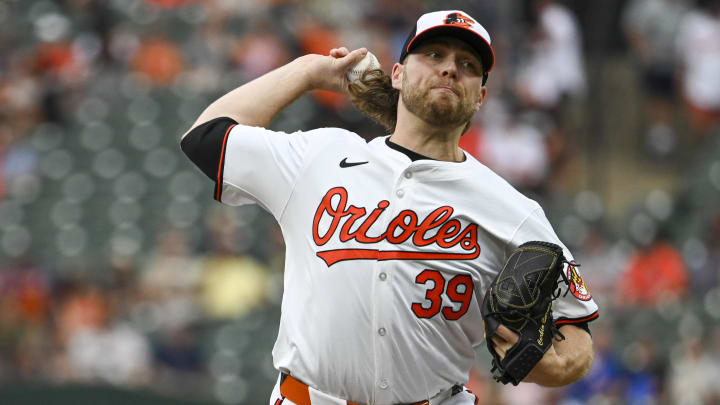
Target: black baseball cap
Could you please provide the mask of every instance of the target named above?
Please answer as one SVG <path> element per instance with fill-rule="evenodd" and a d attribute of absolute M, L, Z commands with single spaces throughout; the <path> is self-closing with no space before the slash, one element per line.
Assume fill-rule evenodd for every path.
<path fill-rule="evenodd" d="M 459 10 L 449 10 L 445 11 L 437 11 L 424 14 L 417 21 L 405 42 L 398 61 L 402 62 L 409 53 L 423 40 L 439 36 L 452 36 L 464 41 L 474 48 L 480 55 L 484 70 L 484 83 L 487 77 L 487 73 L 491 71 L 494 65 L 495 58 L 490 36 L 486 29 L 468 14 Z"/>

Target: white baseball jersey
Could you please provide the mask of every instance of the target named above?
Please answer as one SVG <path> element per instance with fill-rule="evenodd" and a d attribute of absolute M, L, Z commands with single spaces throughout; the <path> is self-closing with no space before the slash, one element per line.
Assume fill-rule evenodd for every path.
<path fill-rule="evenodd" d="M 412 159 L 387 144 L 384 136 L 368 143 L 354 133 L 333 127 L 289 134 L 238 124 L 228 131 L 219 170 L 216 198 L 230 206 L 257 202 L 279 221 L 286 243 L 286 261 L 280 330 L 273 352 L 274 367 L 287 372 L 319 391 L 356 402 L 370 404 L 408 403 L 429 397 L 456 384 L 465 384 L 474 361 L 474 346 L 484 342 L 483 324 L 480 310 L 483 294 L 513 249 L 524 242 L 537 239 L 561 244 L 539 205 L 524 196 L 468 154 L 464 163 Z M 597 309 L 576 269 L 570 269 L 573 293 L 554 302 L 554 317 L 564 323 L 583 322 L 596 318 Z"/>

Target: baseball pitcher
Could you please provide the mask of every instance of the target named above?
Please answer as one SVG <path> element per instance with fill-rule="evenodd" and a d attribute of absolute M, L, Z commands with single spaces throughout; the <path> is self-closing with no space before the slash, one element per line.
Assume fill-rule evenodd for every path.
<path fill-rule="evenodd" d="M 214 199 L 229 205 L 257 203 L 278 220 L 287 245 L 281 320 L 272 358 L 279 374 L 269 405 L 374 404 L 474 404 L 478 399 L 464 387 L 474 360 L 474 346 L 487 342 L 494 379 L 503 383 L 532 382 L 547 386 L 561 386 L 577 380 L 588 371 L 593 357 L 589 323 L 599 312 L 570 253 L 557 237 L 538 203 L 525 197 L 457 145 L 486 96 L 486 82 L 495 60 L 489 33 L 464 11 L 454 10 L 423 14 L 417 21 L 389 75 L 377 69 L 364 72 L 361 79 L 350 82 L 347 75 L 367 55 L 367 49 L 331 49 L 327 55 L 305 55 L 230 92 L 210 104 L 180 141 L 183 152 L 215 183 Z M 305 93 L 317 89 L 348 93 L 358 109 L 387 127 L 389 134 L 369 141 L 341 128 L 321 128 L 288 134 L 267 129 L 276 114 Z"/>

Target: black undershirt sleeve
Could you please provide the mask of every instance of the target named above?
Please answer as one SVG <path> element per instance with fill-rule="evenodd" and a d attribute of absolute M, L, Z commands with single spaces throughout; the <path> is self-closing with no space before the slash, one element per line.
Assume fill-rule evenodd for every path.
<path fill-rule="evenodd" d="M 227 132 L 232 126 L 238 124 L 235 120 L 225 117 L 221 117 L 209 121 L 196 127 L 185 136 L 181 142 L 181 149 L 196 166 L 212 180 L 216 182 L 222 157 Z"/>

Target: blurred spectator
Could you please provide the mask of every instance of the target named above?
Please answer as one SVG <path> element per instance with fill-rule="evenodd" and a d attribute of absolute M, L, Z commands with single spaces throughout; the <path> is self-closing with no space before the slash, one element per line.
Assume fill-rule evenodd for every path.
<path fill-rule="evenodd" d="M 64 302 L 60 317 L 60 343 L 63 350 L 56 359 L 56 378 L 62 381 L 66 379 L 89 382 L 98 381 L 121 385 L 137 385 L 147 381 L 150 370 L 150 348 L 147 338 L 123 320 L 118 315 L 124 303 L 118 292 L 103 289 L 89 284 L 77 283 L 70 289 Z"/>
<path fill-rule="evenodd" d="M 161 37 L 151 37 L 143 40 L 140 45 L 132 61 L 132 65 L 135 72 L 143 74 L 152 82 L 159 85 L 169 85 L 175 77 L 183 71 L 184 65 L 181 54 L 175 43 L 169 39 Z"/>
<path fill-rule="evenodd" d="M 547 140 L 545 134 L 535 125 L 528 121 L 527 117 L 518 117 L 509 121 L 505 127 L 488 128 L 483 135 L 482 159 L 490 168 L 512 184 L 520 189 L 537 191 L 544 183 L 549 171 L 549 161 Z"/>
<path fill-rule="evenodd" d="M 156 5 L 160 7 L 170 9 L 175 8 L 179 6 L 197 0 L 146 0 L 148 3 Z"/>
<path fill-rule="evenodd" d="M 197 296 L 201 274 L 201 269 L 197 259 L 190 255 L 186 234 L 178 230 L 170 229 L 159 234 L 156 250 L 147 261 L 142 272 L 140 287 L 142 291 L 141 305 L 149 305 L 153 309 L 151 313 L 159 315 L 151 320 L 151 329 L 171 329 L 184 328 L 199 317 L 199 311 Z"/>
<path fill-rule="evenodd" d="M 650 307 L 663 303 L 676 301 L 684 297 L 688 287 L 688 273 L 683 257 L 677 249 L 662 238 L 658 238 L 648 246 L 639 248 L 630 259 L 624 273 L 617 280 L 617 298 L 621 301 L 621 305 L 642 305 Z"/>
<path fill-rule="evenodd" d="M 69 340 L 71 336 L 80 331 L 87 329 L 99 329 L 106 323 L 108 316 L 107 302 L 102 290 L 97 286 L 89 283 L 81 278 L 70 283 L 67 286 L 60 290 L 59 305 L 57 317 L 58 337 L 61 344 L 65 344 Z"/>
<path fill-rule="evenodd" d="M 501 386 L 495 382 L 489 372 L 489 369 L 485 369 L 482 365 L 477 365 L 472 368 L 471 367 L 468 384 L 465 386 L 476 395 L 479 400 L 478 405 L 484 405 L 489 404 L 502 405 L 506 404 L 501 396 Z"/>
<path fill-rule="evenodd" d="M 699 262 L 698 269 L 692 268 L 692 281 L 693 291 L 705 292 L 709 289 L 720 285 L 720 211 L 715 216 L 709 223 L 709 228 L 707 232 L 707 243 L 705 246 L 702 241 L 697 239 L 697 245 L 700 249 L 700 255 L 699 259 L 704 259 Z M 705 257 L 702 257 L 702 249 L 706 247 L 707 251 Z"/>
<path fill-rule="evenodd" d="M 561 405 L 576 405 L 592 403 L 621 403 L 623 396 L 623 378 L 624 370 L 621 362 L 614 350 L 615 345 L 613 331 L 601 325 L 593 325 L 592 331 L 595 350 L 595 357 L 591 368 L 588 374 L 576 383 L 568 387 L 566 396 Z"/>
<path fill-rule="evenodd" d="M 698 0 L 695 8 L 685 16 L 681 24 L 676 44 L 681 66 L 681 78 L 684 97 L 689 109 L 691 128 L 701 135 L 704 135 L 720 122 L 720 64 L 720 6 L 720 2 L 716 0 Z"/>
<path fill-rule="evenodd" d="M 146 262 L 142 273 L 140 287 L 142 292 L 139 299 L 132 303 L 135 316 L 143 319 L 144 327 L 154 334 L 153 345 L 154 357 L 159 368 L 186 372 L 199 371 L 202 360 L 196 335 L 192 331 L 193 325 L 201 318 L 198 295 L 201 270 L 198 259 L 190 254 L 187 238 L 186 234 L 176 229 L 168 229 L 159 234 L 155 251 Z"/>
<path fill-rule="evenodd" d="M 34 127 L 42 114 L 41 106 L 42 96 L 44 89 L 34 74 L 31 63 L 28 58 L 16 56 L 12 61 L 5 78 L 0 77 L 0 111 L 3 117 L 13 117 L 12 121 L 6 118 L 2 120 L 9 126 L 11 138 L 16 139 Z"/>
<path fill-rule="evenodd" d="M 190 328 L 165 329 L 159 332 L 154 345 L 155 357 L 161 366 L 164 366 L 177 371 L 192 372 L 198 372 L 202 370 L 204 362 L 200 348 L 200 343 L 195 333 Z"/>
<path fill-rule="evenodd" d="M 534 165 L 540 171 L 534 176 L 545 178 L 550 174 L 555 175 L 559 174 L 569 162 L 569 153 L 565 128 L 565 113 L 568 100 L 581 98 L 585 95 L 586 82 L 583 58 L 581 29 L 575 15 L 565 6 L 553 0 L 530 0 L 529 25 L 527 32 L 527 42 L 518 44 L 528 48 L 519 56 L 516 76 L 510 85 L 516 98 L 517 108 L 544 113 L 540 121 L 533 122 L 544 135 L 546 161 L 541 162 L 536 159 Z M 531 179 L 531 186 L 537 186 L 538 179 Z"/>
<path fill-rule="evenodd" d="M 192 36 L 184 43 L 183 54 L 187 61 L 186 70 L 181 77 L 193 91 L 189 96 L 196 96 L 209 93 L 217 90 L 225 73 L 225 66 L 229 64 L 232 56 L 230 51 L 238 40 L 237 38 L 229 38 L 225 30 L 229 16 L 214 8 L 206 7 L 203 12 L 208 14 L 203 21 L 197 23 L 197 34 Z"/>
<path fill-rule="evenodd" d="M 37 152 L 33 149 L 29 138 L 21 137 L 21 133 L 17 132 L 9 125 L 4 125 L 0 124 L 0 200 L 6 195 L 6 192 L 10 192 L 14 181 L 32 175 L 36 172 L 40 159 Z"/>
<path fill-rule="evenodd" d="M 234 257 L 228 256 L 215 256 L 207 259 L 204 263 L 201 298 L 204 310 L 211 318 L 232 319 L 247 313 L 263 302 L 267 294 L 267 286 L 268 269 L 249 256 Z"/>
<path fill-rule="evenodd" d="M 242 38 L 232 51 L 233 56 L 236 62 L 248 78 L 255 78 L 289 62 L 289 53 L 281 39 L 270 30 L 271 25 L 268 20 L 256 22 L 256 28 L 251 34 L 242 37 Z"/>
<path fill-rule="evenodd" d="M 720 365 L 716 358 L 712 358 L 700 340 L 692 339 L 686 342 L 681 343 L 679 356 L 672 361 L 669 380 L 670 386 L 670 399 L 673 404 L 684 405 L 706 405 L 717 404 L 720 399 L 720 385 L 718 385 L 717 377 L 720 373 Z"/>
<path fill-rule="evenodd" d="M 298 32 L 301 55 L 311 53 L 325 55 L 329 54 L 330 49 L 340 46 L 340 40 L 336 31 L 333 27 L 310 20 L 303 23 Z M 316 90 L 311 93 L 319 104 L 332 110 L 339 110 L 348 105 L 347 100 L 344 96 L 338 93 L 320 90 Z"/>
<path fill-rule="evenodd" d="M 209 223 L 210 240 L 212 249 L 201 263 L 202 269 L 200 299 L 202 307 L 207 315 L 213 319 L 231 319 L 239 317 L 247 313 L 257 306 L 265 302 L 269 291 L 268 287 L 270 272 L 268 268 L 250 256 L 245 254 L 250 245 L 241 239 L 241 235 L 233 224 L 228 222 L 222 211 L 216 211 L 220 214 L 210 218 Z"/>
<path fill-rule="evenodd" d="M 501 396 L 505 403 L 515 405 L 550 405 L 554 403 L 552 396 L 553 392 L 553 389 L 530 383 L 521 383 L 517 386 L 505 385 L 501 388 Z"/>
<path fill-rule="evenodd" d="M 69 76 L 77 73 L 79 65 L 70 43 L 64 42 L 57 42 L 53 43 L 45 43 L 38 46 L 33 62 L 35 71 L 45 74 L 55 75 L 56 76 L 65 75 Z"/>
<path fill-rule="evenodd" d="M 10 267 L 5 267 L 0 273 L 0 347 L 0 376 L 29 377 L 36 375 L 42 375 L 46 368 L 42 366 L 42 362 L 50 355 L 50 349 L 42 337 L 47 334 L 46 326 L 50 319 L 50 311 L 52 303 L 52 286 L 48 277 L 28 261 L 23 260 Z"/>
<path fill-rule="evenodd" d="M 503 98 L 499 97 L 486 102 L 482 112 L 468 132 L 461 137 L 460 142 L 461 147 L 513 185 L 521 190 L 542 195 L 550 173 L 552 155 L 549 134 L 553 131 L 552 118 L 541 112 L 523 111 L 512 111 L 513 107 Z"/>
<path fill-rule="evenodd" d="M 653 338 L 647 337 L 642 337 L 628 345 L 624 352 L 623 356 L 626 372 L 625 379 L 625 401 L 629 404 L 648 404 L 657 403 L 660 398 L 663 389 L 662 382 L 666 371 L 664 366 L 658 356 L 658 347 Z"/>
<path fill-rule="evenodd" d="M 577 97 L 583 95 L 585 90 L 585 76 L 581 46 L 581 32 L 576 18 L 569 9 L 553 0 L 532 0 L 533 25 L 530 30 L 530 50 L 527 62 L 521 65 L 515 85 L 516 91 L 521 101 L 526 105 L 554 113 L 556 117 L 563 100 L 567 97 Z"/>
<path fill-rule="evenodd" d="M 460 139 L 459 147 L 464 150 L 483 163 L 485 159 L 483 155 L 484 129 L 479 125 L 473 125 L 468 130 Z"/>
<path fill-rule="evenodd" d="M 101 381 L 117 385 L 143 385 L 149 382 L 150 362 L 150 348 L 146 337 L 130 326 L 122 322 L 105 323 L 98 328 L 91 328 L 79 330 L 71 335 L 67 344 L 67 368 L 60 378 L 86 382 Z"/>
<path fill-rule="evenodd" d="M 339 45 L 339 40 L 335 29 L 326 24 L 321 23 L 307 18 L 302 24 L 299 30 L 299 41 L 301 54 L 315 53 L 318 54 L 328 54 L 330 49 Z"/>
<path fill-rule="evenodd" d="M 575 254 L 580 262 L 582 274 L 593 295 L 597 297 L 606 297 L 613 293 L 619 273 L 623 270 L 618 260 L 614 257 L 610 247 L 608 238 L 600 225 L 594 225 L 590 227 L 590 231 L 587 236 L 582 242 L 582 246 Z M 622 261 L 622 266 L 626 262 Z"/>
<path fill-rule="evenodd" d="M 48 316 L 51 303 L 51 286 L 49 280 L 28 262 L 24 263 L 20 262 L 14 268 L 6 269 L 0 280 L 0 293 L 7 301 L 8 307 L 16 311 L 19 319 L 30 324 L 40 324 L 46 321 Z"/>
<path fill-rule="evenodd" d="M 688 10 L 685 0 L 631 0 L 623 11 L 622 27 L 640 69 L 640 80 L 645 98 L 645 112 L 648 126 L 645 141 L 646 145 L 651 153 L 662 156 L 670 154 L 677 143 L 676 135 L 673 126 L 673 105 L 676 85 L 675 81 L 677 62 L 675 47 L 681 20 Z"/>

